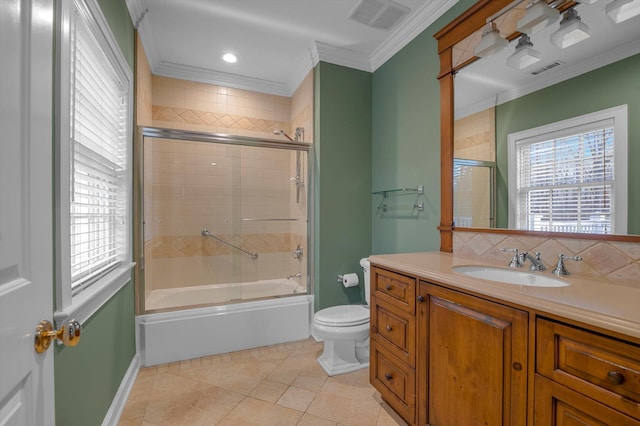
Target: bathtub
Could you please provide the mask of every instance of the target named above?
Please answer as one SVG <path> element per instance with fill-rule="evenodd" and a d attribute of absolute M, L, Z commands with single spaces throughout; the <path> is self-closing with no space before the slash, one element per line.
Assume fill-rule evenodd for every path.
<path fill-rule="evenodd" d="M 151 291 L 146 301 L 145 307 L 147 311 L 151 311 L 176 307 L 183 307 L 197 305 L 213 305 L 217 304 L 285 295 L 306 293 L 306 288 L 293 279 L 272 279 L 251 282 L 222 284 L 215 284 L 189 287 L 155 290 Z"/>
<path fill-rule="evenodd" d="M 264 280 L 255 282 L 236 284 L 219 284 L 178 289 L 154 290 L 148 299 L 157 306 L 149 309 L 159 309 L 170 302 L 169 306 L 224 303 L 229 300 L 230 292 L 243 298 L 257 298 L 283 294 L 285 288 L 290 296 L 242 302 L 223 305 L 147 314 L 136 317 L 136 343 L 142 365 L 148 366 L 166 363 L 304 339 L 310 337 L 310 325 L 313 312 L 313 296 L 307 294 L 293 295 L 306 289 L 293 280 Z"/>

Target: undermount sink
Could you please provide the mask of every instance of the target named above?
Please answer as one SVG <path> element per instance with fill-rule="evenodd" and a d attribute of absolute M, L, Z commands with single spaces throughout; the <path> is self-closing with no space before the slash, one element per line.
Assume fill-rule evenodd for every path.
<path fill-rule="evenodd" d="M 538 287 L 559 287 L 570 286 L 569 282 L 546 275 L 543 275 L 539 272 L 532 272 L 524 270 L 510 269 L 496 267 L 474 265 L 452 266 L 453 272 L 464 274 L 472 277 L 516 285 L 520 285 Z"/>

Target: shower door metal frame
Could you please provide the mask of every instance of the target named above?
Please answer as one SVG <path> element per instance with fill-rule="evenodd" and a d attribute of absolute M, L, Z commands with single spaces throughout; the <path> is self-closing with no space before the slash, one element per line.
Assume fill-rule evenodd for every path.
<path fill-rule="evenodd" d="M 227 134 L 199 132 L 154 127 L 138 126 L 134 143 L 133 161 L 134 165 L 133 212 L 133 231 L 134 235 L 133 244 L 135 264 L 134 272 L 136 316 L 145 314 L 145 258 L 144 247 L 145 243 L 144 224 L 144 143 L 145 137 L 211 143 L 219 143 L 240 146 L 260 147 L 301 152 L 307 152 L 307 174 L 306 178 L 307 196 L 307 240 L 306 255 L 307 271 L 306 284 L 308 295 L 314 296 L 314 265 L 312 261 L 314 254 L 314 235 L 313 231 L 314 215 L 314 188 L 313 151 L 311 143 L 239 136 Z"/>

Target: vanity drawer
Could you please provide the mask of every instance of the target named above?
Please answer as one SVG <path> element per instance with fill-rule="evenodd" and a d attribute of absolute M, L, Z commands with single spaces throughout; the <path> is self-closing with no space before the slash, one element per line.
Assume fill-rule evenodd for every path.
<path fill-rule="evenodd" d="M 416 391 L 415 380 L 415 370 L 411 368 L 397 358 L 383 347 L 379 346 L 375 341 L 371 341 L 370 381 L 381 394 L 382 398 L 399 414 L 410 424 L 414 424 Z"/>
<path fill-rule="evenodd" d="M 561 384 L 636 418 L 640 420 L 640 346 L 610 338 L 575 327 L 543 319 L 537 319 L 536 368 L 537 372 Z"/>
<path fill-rule="evenodd" d="M 401 309 L 415 315 L 416 279 L 414 278 L 393 272 L 376 267 L 372 267 L 371 279 L 372 295 Z"/>
<path fill-rule="evenodd" d="M 389 350 L 411 366 L 415 368 L 415 362 L 416 322 L 415 317 L 384 302 L 376 300 L 371 306 L 371 327 L 372 335 L 377 342 Z"/>

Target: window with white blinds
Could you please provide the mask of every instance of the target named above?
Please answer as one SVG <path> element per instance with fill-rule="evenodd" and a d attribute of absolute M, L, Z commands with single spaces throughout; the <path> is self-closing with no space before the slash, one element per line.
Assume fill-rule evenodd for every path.
<path fill-rule="evenodd" d="M 128 168 L 129 108 L 129 84 L 121 76 L 105 48 L 106 43 L 98 38 L 103 34 L 97 31 L 81 1 L 75 1 L 69 20 L 69 126 L 69 188 L 70 274 L 72 294 L 76 294 L 115 268 L 128 257 L 128 200 L 131 193 Z"/>
<path fill-rule="evenodd" d="M 626 107 L 623 121 L 621 114 L 613 115 L 611 110 L 572 119 L 528 131 L 518 133 L 516 137 L 510 136 L 510 150 L 509 177 L 511 213 L 515 228 L 525 230 L 599 234 L 626 233 Z"/>

